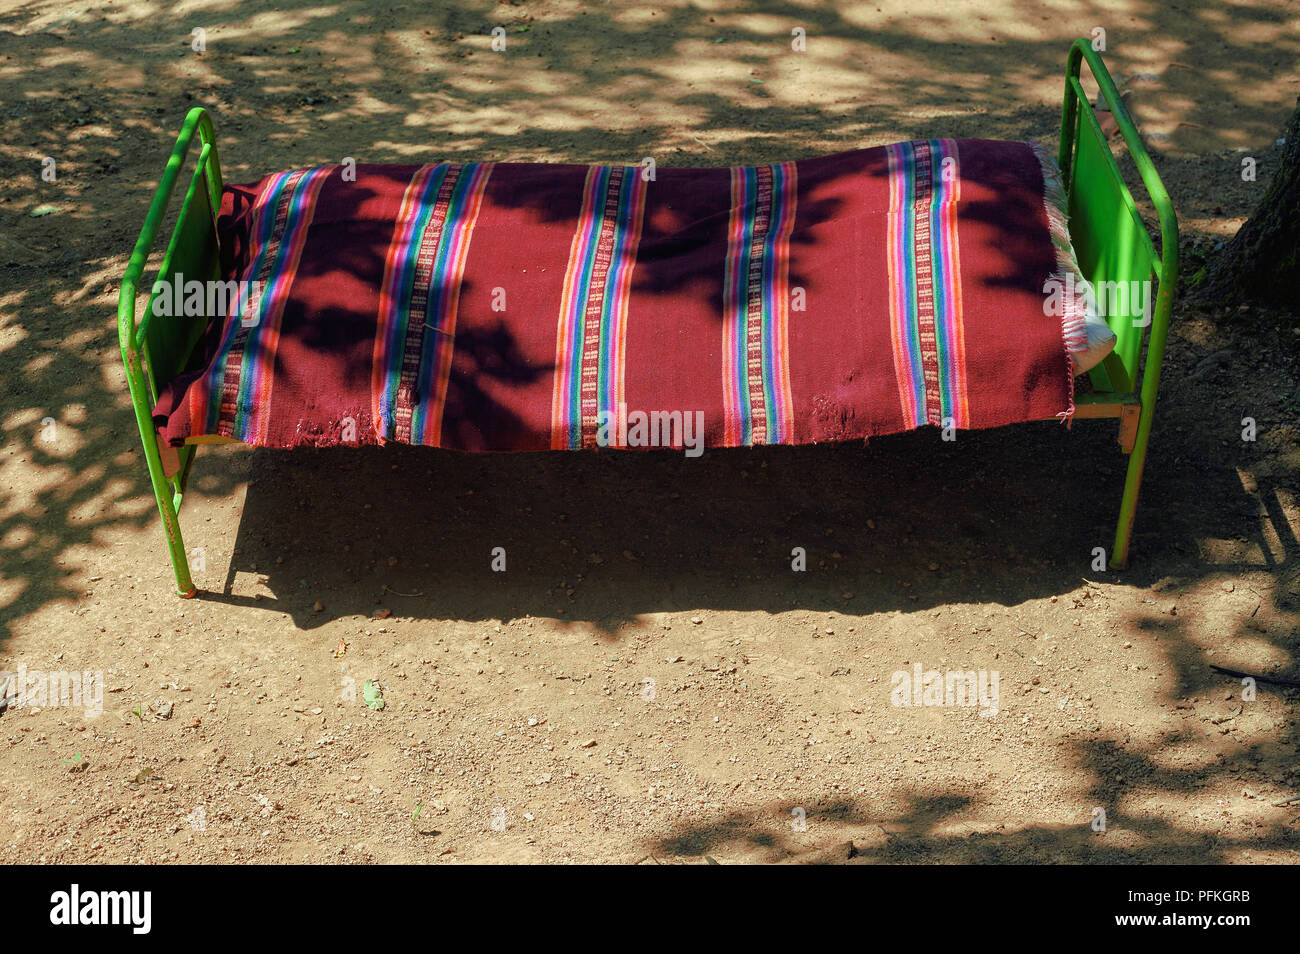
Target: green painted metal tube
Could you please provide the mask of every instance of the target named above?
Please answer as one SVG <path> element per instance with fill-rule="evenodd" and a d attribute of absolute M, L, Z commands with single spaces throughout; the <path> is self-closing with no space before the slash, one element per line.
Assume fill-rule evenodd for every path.
<path fill-rule="evenodd" d="M 210 147 L 207 154 L 209 196 L 214 208 L 219 207 L 221 184 L 215 149 L 213 125 L 205 109 L 193 108 L 187 115 L 147 214 L 146 219 L 129 261 L 119 292 L 118 313 L 119 340 L 134 410 L 152 486 L 165 532 L 178 595 L 188 598 L 195 594 L 178 518 L 181 495 L 175 481 L 165 477 L 152 416 L 152 400 L 156 392 L 156 385 L 144 363 L 142 341 L 136 320 L 137 287 L 196 132 L 204 145 Z"/>
<path fill-rule="evenodd" d="M 1067 63 L 1067 77 L 1059 156 L 1062 170 L 1069 183 L 1079 99 L 1071 80 L 1078 81 L 1081 63 L 1086 61 L 1103 98 L 1110 109 L 1158 216 L 1161 237 L 1159 283 L 1141 376 L 1141 409 L 1135 444 L 1130 456 L 1110 565 L 1118 570 L 1127 566 L 1131 536 L 1153 418 L 1177 279 L 1179 256 L 1178 222 L 1171 200 L 1142 141 L 1141 136 L 1101 58 L 1085 37 L 1072 44 Z"/>

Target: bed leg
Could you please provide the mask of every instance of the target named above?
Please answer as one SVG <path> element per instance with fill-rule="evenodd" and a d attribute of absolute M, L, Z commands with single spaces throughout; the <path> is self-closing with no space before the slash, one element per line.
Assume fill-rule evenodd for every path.
<path fill-rule="evenodd" d="M 1142 407 L 1131 452 L 1129 458 L 1126 478 L 1122 496 L 1117 529 L 1110 564 L 1113 569 L 1121 570 L 1127 567 L 1131 537 L 1153 415 L 1153 408 L 1149 402 Z"/>
<path fill-rule="evenodd" d="M 126 348 L 123 353 L 136 417 L 152 487 L 167 539 L 170 560 L 175 579 L 177 596 L 184 599 L 194 598 L 197 591 L 192 581 L 178 518 L 178 494 L 174 494 L 172 485 L 165 476 L 159 447 L 148 404 L 147 390 L 139 355 L 134 348 Z"/>
<path fill-rule="evenodd" d="M 178 515 L 170 487 L 164 479 L 160 488 L 156 481 L 154 485 L 155 494 L 163 524 L 167 536 L 169 555 L 175 579 L 177 597 L 184 599 L 193 598 L 197 592 L 191 577 L 186 553 L 180 529 Z"/>
<path fill-rule="evenodd" d="M 150 434 L 145 440 L 145 450 L 155 497 L 166 535 L 170 560 L 175 580 L 177 596 L 183 599 L 193 598 L 197 591 L 192 580 L 179 522 L 176 502 L 171 485 L 164 477 L 156 443 L 151 444 L 150 440 L 154 435 L 150 427 Z"/>

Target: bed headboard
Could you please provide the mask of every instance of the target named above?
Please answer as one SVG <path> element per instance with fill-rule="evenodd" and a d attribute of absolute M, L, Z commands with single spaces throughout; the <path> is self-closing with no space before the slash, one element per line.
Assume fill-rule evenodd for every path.
<path fill-rule="evenodd" d="M 1058 160 L 1067 190 L 1070 234 L 1082 273 L 1091 284 L 1117 341 L 1113 353 L 1090 374 L 1095 390 L 1129 395 L 1136 391 L 1144 331 L 1151 330 L 1145 374 L 1158 378 L 1177 275 L 1178 253 L 1177 221 L 1169 197 L 1108 71 L 1089 39 L 1079 39 L 1071 47 L 1068 60 Z M 1099 100 L 1109 108 L 1159 219 L 1160 249 L 1156 248 L 1126 184 L 1080 78 L 1080 66 L 1085 59 L 1099 90 Z"/>

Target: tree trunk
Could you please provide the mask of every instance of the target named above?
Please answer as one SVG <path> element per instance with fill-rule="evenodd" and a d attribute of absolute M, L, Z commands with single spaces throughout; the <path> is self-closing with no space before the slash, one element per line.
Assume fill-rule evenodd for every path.
<path fill-rule="evenodd" d="M 1300 310 L 1300 104 L 1298 100 L 1296 110 L 1287 125 L 1281 163 L 1263 199 L 1253 214 L 1221 252 L 1195 297 L 1210 302 L 1222 303 L 1259 302 L 1289 310 Z"/>

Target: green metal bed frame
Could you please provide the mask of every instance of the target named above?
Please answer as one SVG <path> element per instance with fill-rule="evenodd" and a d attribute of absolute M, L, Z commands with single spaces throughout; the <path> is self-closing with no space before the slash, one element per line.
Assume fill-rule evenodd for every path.
<path fill-rule="evenodd" d="M 1110 567 L 1125 568 L 1154 411 L 1178 268 L 1178 229 L 1171 202 L 1106 67 L 1086 38 L 1072 44 L 1068 57 L 1058 159 L 1067 192 L 1070 233 L 1082 275 L 1090 282 L 1156 281 L 1157 287 L 1142 363 L 1145 315 L 1117 313 L 1106 317 L 1117 338 L 1115 349 L 1091 374 L 1092 392 L 1076 395 L 1076 418 L 1118 418 L 1120 447 L 1129 458 Z M 187 598 L 195 595 L 178 518 L 197 445 L 160 446 L 151 417 L 160 386 L 183 370 L 203 332 L 204 321 L 153 320 L 153 294 L 138 321 L 136 301 L 143 272 L 196 136 L 201 148 L 155 281 L 170 282 L 176 274 L 203 281 L 220 279 L 220 251 L 216 220 L 223 186 L 212 120 L 201 106 L 188 113 L 157 189 L 121 285 L 118 309 L 120 345 L 149 472 L 167 540 L 178 595 Z M 1117 165 L 1106 137 L 1080 80 L 1080 67 L 1085 61 L 1119 129 L 1159 219 L 1160 249 L 1158 253 Z"/>

